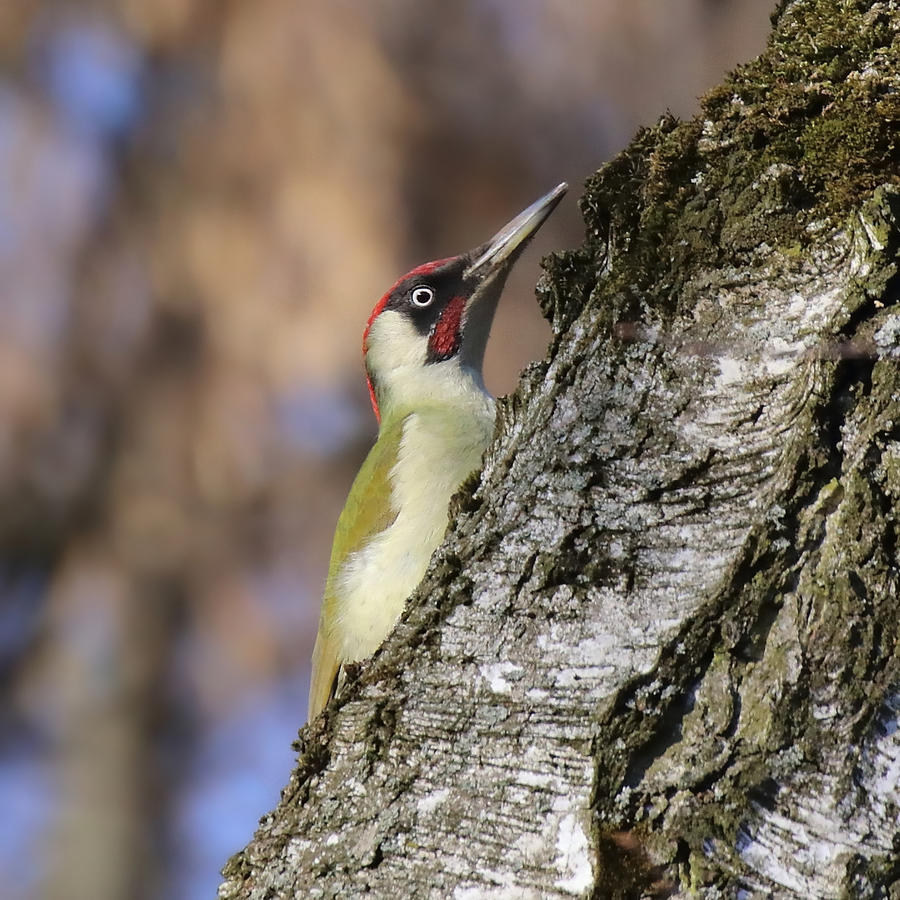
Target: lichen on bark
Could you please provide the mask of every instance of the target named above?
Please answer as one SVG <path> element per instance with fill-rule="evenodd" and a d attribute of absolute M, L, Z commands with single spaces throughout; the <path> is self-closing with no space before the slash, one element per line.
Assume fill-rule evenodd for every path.
<path fill-rule="evenodd" d="M 248 847 L 229 862 L 219 897 L 633 897 L 668 894 L 730 896 L 736 891 L 791 897 L 885 896 L 900 889 L 898 807 L 900 675 L 897 499 L 900 494 L 900 320 L 897 267 L 900 244 L 900 11 L 895 3 L 798 0 L 780 5 L 768 51 L 713 91 L 690 123 L 664 118 L 588 181 L 581 203 L 587 229 L 584 246 L 549 258 L 538 297 L 555 330 L 547 360 L 528 368 L 515 395 L 502 403 L 497 438 L 480 473 L 453 502 L 454 525 L 396 631 L 320 719 L 301 733 L 298 764 L 280 802 Z"/>

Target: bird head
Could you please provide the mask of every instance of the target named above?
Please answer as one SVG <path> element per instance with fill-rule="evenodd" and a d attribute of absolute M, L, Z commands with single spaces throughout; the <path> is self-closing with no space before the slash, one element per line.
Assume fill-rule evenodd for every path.
<path fill-rule="evenodd" d="M 567 185 L 562 183 L 524 210 L 484 244 L 464 254 L 426 263 L 412 270 L 396 282 L 374 307 L 363 336 L 363 350 L 370 394 L 375 415 L 379 421 L 386 406 L 412 405 L 427 398 L 440 399 L 448 391 L 456 389 L 470 390 L 474 386 L 483 391 L 482 369 L 484 354 L 493 318 L 507 275 L 528 242 L 566 193 Z"/>

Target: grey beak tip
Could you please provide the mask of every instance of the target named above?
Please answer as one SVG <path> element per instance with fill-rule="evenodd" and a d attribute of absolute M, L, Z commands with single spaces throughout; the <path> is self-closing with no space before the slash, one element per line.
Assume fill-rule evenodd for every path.
<path fill-rule="evenodd" d="M 489 242 L 486 250 L 475 259 L 465 272 L 466 277 L 486 266 L 492 269 L 508 260 L 515 258 L 518 252 L 540 227 L 555 208 L 568 189 L 567 182 L 562 182 L 521 212 L 501 229 Z"/>

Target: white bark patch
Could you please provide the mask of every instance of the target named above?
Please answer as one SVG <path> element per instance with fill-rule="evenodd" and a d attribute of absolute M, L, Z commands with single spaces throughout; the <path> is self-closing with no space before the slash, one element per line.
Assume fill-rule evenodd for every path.
<path fill-rule="evenodd" d="M 593 871 L 588 838 L 573 812 L 560 821 L 556 845 L 559 854 L 555 861 L 555 866 L 563 874 L 555 883 L 557 887 L 576 895 L 582 894 L 593 885 Z"/>
<path fill-rule="evenodd" d="M 454 900 L 540 900 L 540 892 L 533 890 L 524 890 L 520 887 L 510 886 L 498 886 L 494 887 L 478 886 L 470 887 L 457 887 L 452 894 Z"/>
<path fill-rule="evenodd" d="M 417 808 L 420 815 L 431 815 L 439 806 L 443 805 L 450 795 L 450 790 L 445 788 L 434 791 L 430 793 L 418 800 Z"/>
<path fill-rule="evenodd" d="M 501 662 L 483 666 L 479 669 L 479 673 L 486 683 L 489 689 L 495 693 L 509 693 L 512 689 L 513 685 L 506 680 L 506 676 L 516 673 L 521 673 L 521 667 L 509 662 Z"/>
<path fill-rule="evenodd" d="M 528 770 L 523 770 L 518 772 L 516 777 L 517 783 L 525 786 L 542 788 L 547 787 L 551 784 L 551 776 L 547 773 Z"/>
<path fill-rule="evenodd" d="M 718 358 L 720 373 L 716 381 L 716 388 L 720 390 L 734 384 L 743 382 L 745 378 L 742 361 L 734 358 L 724 356 Z"/>

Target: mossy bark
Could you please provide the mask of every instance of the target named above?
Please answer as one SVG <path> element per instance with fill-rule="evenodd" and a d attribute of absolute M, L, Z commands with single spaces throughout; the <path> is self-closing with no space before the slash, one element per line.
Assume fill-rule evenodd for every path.
<path fill-rule="evenodd" d="M 547 360 L 527 371 L 516 394 L 502 405 L 497 437 L 480 475 L 455 499 L 453 527 L 397 630 L 321 718 L 301 732 L 298 763 L 277 809 L 263 820 L 253 841 L 228 863 L 219 897 L 635 897 L 659 895 L 825 897 L 900 897 L 900 703 L 898 509 L 900 498 L 900 7 L 895 1 L 798 0 L 779 5 L 768 50 L 705 98 L 701 115 L 687 123 L 664 119 L 588 181 L 581 205 L 587 228 L 583 247 L 550 258 L 538 295 L 556 334 Z"/>

